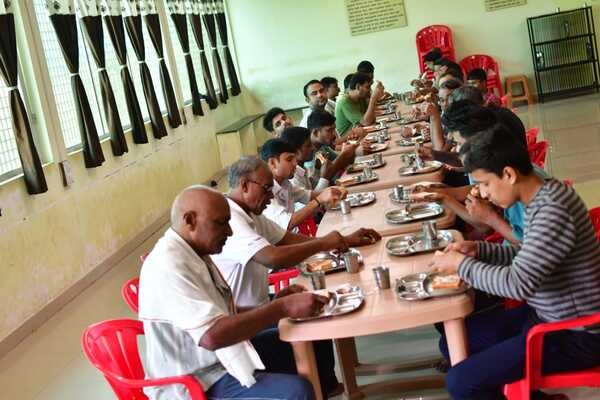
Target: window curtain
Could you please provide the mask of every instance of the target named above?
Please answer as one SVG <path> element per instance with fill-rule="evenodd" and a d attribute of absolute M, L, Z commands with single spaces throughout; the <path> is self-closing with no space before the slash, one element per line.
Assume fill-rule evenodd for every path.
<path fill-rule="evenodd" d="M 193 63 L 190 53 L 190 49 L 188 31 L 186 16 L 186 5 L 184 0 L 167 0 L 167 6 L 177 34 L 184 56 L 189 83 L 192 101 L 192 110 L 194 115 L 204 115 L 201 104 L 201 99 L 198 88 Z"/>
<path fill-rule="evenodd" d="M 35 146 L 27 113 L 18 86 L 18 55 L 16 41 L 15 22 L 11 2 L 0 1 L 0 75 L 8 88 L 9 94 L 9 100 L 13 129 L 17 148 L 23 171 L 26 187 L 29 194 L 41 194 L 48 190 L 40 159 Z"/>
<path fill-rule="evenodd" d="M 231 87 L 231 93 L 234 97 L 240 94 L 241 90 L 235 67 L 228 43 L 228 39 L 227 22 L 225 13 L 223 0 L 215 0 L 215 16 L 223 49 L 225 60 L 225 62 Z"/>
<path fill-rule="evenodd" d="M 106 69 L 105 60 L 103 27 L 101 13 L 101 0 L 78 0 L 79 9 L 81 17 L 80 19 L 87 45 L 96 63 L 98 70 L 102 103 L 106 123 L 111 140 L 111 146 L 113 155 L 120 156 L 128 152 L 128 148 L 111 83 Z"/>
<path fill-rule="evenodd" d="M 215 7 L 212 0 L 201 0 L 202 8 L 202 19 L 205 25 L 211 46 L 213 66 L 217 79 L 220 91 L 219 98 L 222 103 L 226 103 L 228 98 L 227 87 L 225 82 L 221 60 L 217 48 L 216 24 L 215 21 Z"/>
<path fill-rule="evenodd" d="M 187 9 L 190 16 L 190 22 L 197 46 L 200 51 L 200 56 L 204 82 L 207 93 L 206 94 L 206 99 L 210 109 L 215 109 L 218 105 L 217 97 L 205 52 L 201 18 L 202 12 L 202 7 L 201 0 L 186 0 Z"/>
<path fill-rule="evenodd" d="M 124 90 L 125 98 L 131 126 L 133 140 L 135 144 L 141 144 L 148 143 L 148 139 L 143 118 L 138 99 L 127 63 L 127 51 L 122 13 L 126 10 L 121 0 L 102 0 L 102 4 L 101 11 L 118 61 L 121 68 L 120 74 L 122 83 Z"/>
<path fill-rule="evenodd" d="M 46 3 L 52 25 L 57 35 L 58 41 L 68 68 L 71 74 L 71 85 L 76 106 L 76 110 L 82 142 L 84 159 L 86 168 L 100 167 L 105 160 L 90 106 L 86 92 L 79 74 L 79 54 L 78 39 L 76 17 L 75 15 L 76 11 L 73 0 L 47 0 Z"/>
<path fill-rule="evenodd" d="M 182 124 L 181 117 L 179 111 L 170 75 L 165 61 L 159 16 L 156 9 L 155 0 L 145 0 L 145 11 L 142 9 L 146 26 L 152 43 L 159 59 L 159 70 L 162 90 L 166 105 L 169 124 L 172 128 L 176 128 Z"/>
<path fill-rule="evenodd" d="M 143 90 L 145 95 L 147 105 L 154 137 L 159 139 L 167 135 L 167 133 L 162 114 L 158 102 L 151 75 L 148 67 L 145 61 L 145 48 L 142 27 L 142 21 L 140 13 L 145 10 L 146 4 L 138 0 L 124 0 L 125 9 L 124 16 L 125 24 L 129 38 L 137 57 L 139 64 Z"/>

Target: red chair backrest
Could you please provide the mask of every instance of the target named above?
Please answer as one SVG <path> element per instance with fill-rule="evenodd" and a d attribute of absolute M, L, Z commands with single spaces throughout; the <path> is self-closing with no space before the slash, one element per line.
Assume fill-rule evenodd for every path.
<path fill-rule="evenodd" d="M 536 143 L 537 141 L 537 137 L 539 133 L 539 128 L 534 128 L 536 127 L 529 129 L 526 133 L 526 135 L 527 145 L 530 146 Z"/>
<path fill-rule="evenodd" d="M 597 207 L 590 210 L 589 211 L 589 215 L 593 226 L 596 232 L 596 236 L 600 241 L 600 207 Z"/>
<path fill-rule="evenodd" d="M 133 312 L 137 314 L 138 313 L 139 283 L 139 278 L 134 278 L 125 282 L 121 289 L 121 293 L 123 298 L 125 302 Z"/>
<path fill-rule="evenodd" d="M 314 220 L 315 219 L 311 216 L 306 219 L 302 223 L 298 225 L 298 230 L 302 235 L 310 237 L 316 237 L 317 231 L 318 228 Z"/>
<path fill-rule="evenodd" d="M 546 156 L 548 148 L 548 141 L 541 141 L 528 146 L 528 150 L 531 161 L 533 163 L 541 168 L 544 168 Z"/>
<path fill-rule="evenodd" d="M 112 373 L 125 378 L 142 380 L 146 377 L 139 355 L 137 337 L 144 334 L 142 322 L 133 320 L 124 319 L 104 321 L 90 326 L 84 331 L 82 339 L 83 351 L 90 362 L 103 373 L 119 399 L 147 399 L 142 390 L 127 387 L 110 377 L 106 373 Z"/>
<path fill-rule="evenodd" d="M 416 35 L 416 44 L 420 70 L 421 74 L 427 70 L 427 78 L 432 80 L 433 74 L 432 70 L 427 69 L 423 61 L 424 55 L 433 48 L 440 48 L 444 57 L 452 61 L 455 61 L 455 51 L 452 38 L 452 31 L 448 26 L 442 25 L 433 25 L 422 28 Z"/>
<path fill-rule="evenodd" d="M 503 97 L 502 81 L 500 77 L 498 65 L 494 58 L 490 56 L 477 54 L 468 56 L 463 59 L 459 62 L 465 73 L 465 77 L 472 69 L 481 68 L 487 73 L 487 85 L 488 89 L 492 89 L 497 88 L 499 97 Z"/>
<path fill-rule="evenodd" d="M 276 294 L 280 292 L 283 288 L 288 287 L 290 283 L 290 279 L 294 278 L 299 276 L 299 272 L 296 268 L 277 272 L 273 272 L 268 275 L 268 281 L 269 285 L 274 285 L 274 290 Z"/>

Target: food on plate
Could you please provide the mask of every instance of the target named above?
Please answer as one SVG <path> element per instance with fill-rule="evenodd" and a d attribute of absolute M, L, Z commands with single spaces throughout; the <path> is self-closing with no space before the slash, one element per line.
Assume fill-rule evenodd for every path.
<path fill-rule="evenodd" d="M 336 182 L 337 185 L 342 185 L 342 186 L 351 184 L 356 182 L 356 177 L 352 176 L 347 176 L 349 177 L 343 177 L 339 178 Z"/>
<path fill-rule="evenodd" d="M 458 289 L 464 284 L 460 277 L 456 274 L 450 275 L 436 275 L 432 280 L 431 285 L 432 289 Z"/>
<path fill-rule="evenodd" d="M 327 259 L 326 260 L 312 261 L 310 261 L 306 262 L 308 271 L 311 272 L 323 271 L 324 272 L 329 270 L 333 268 L 334 264 L 333 260 Z"/>

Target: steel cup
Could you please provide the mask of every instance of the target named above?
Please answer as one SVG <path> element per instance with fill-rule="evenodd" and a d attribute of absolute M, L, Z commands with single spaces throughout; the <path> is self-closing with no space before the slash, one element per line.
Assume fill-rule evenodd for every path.
<path fill-rule="evenodd" d="M 340 201 L 340 207 L 342 214 L 346 215 L 351 213 L 351 204 L 349 199 L 344 199 Z"/>
<path fill-rule="evenodd" d="M 422 224 L 422 234 L 425 248 L 431 249 L 437 245 L 437 225 L 436 221 L 424 221 Z"/>
<path fill-rule="evenodd" d="M 363 175 L 365 179 L 368 179 L 372 178 L 373 174 L 373 172 L 371 166 L 367 165 L 365 165 L 365 167 L 363 169 Z"/>
<path fill-rule="evenodd" d="M 378 134 L 377 138 L 377 142 L 380 144 L 384 144 L 386 141 L 385 134 L 382 132 Z"/>
<path fill-rule="evenodd" d="M 372 269 L 378 289 L 390 289 L 391 285 L 390 280 L 390 275 L 389 268 L 383 266 L 379 266 Z"/>
<path fill-rule="evenodd" d="M 378 153 L 373 155 L 373 158 L 376 164 L 382 164 L 383 162 L 383 155 L 380 153 Z"/>
<path fill-rule="evenodd" d="M 359 261 L 359 257 L 357 253 L 350 251 L 343 253 L 343 258 L 346 270 L 349 273 L 358 273 L 360 265 Z"/>
<path fill-rule="evenodd" d="M 394 197 L 398 200 L 403 200 L 403 192 L 404 186 L 402 185 L 398 185 L 393 188 L 393 193 Z"/>
<path fill-rule="evenodd" d="M 321 271 L 317 271 L 310 274 L 310 279 L 313 290 L 321 290 L 326 288 L 325 272 Z"/>

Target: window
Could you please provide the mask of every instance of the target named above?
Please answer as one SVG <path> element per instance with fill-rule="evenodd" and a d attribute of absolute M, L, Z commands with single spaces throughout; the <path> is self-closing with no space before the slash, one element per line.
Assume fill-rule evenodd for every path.
<path fill-rule="evenodd" d="M 12 120 L 9 102 L 9 95 L 5 85 L 2 79 L 0 79 L 0 176 L 1 176 L 15 170 L 19 170 L 21 167 L 12 125 Z"/>

